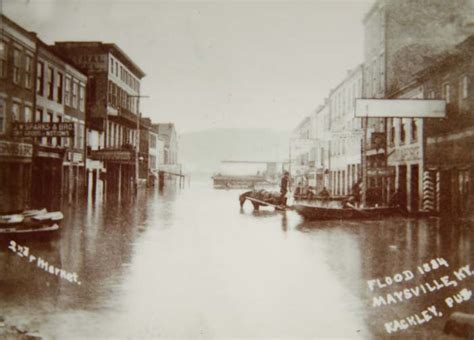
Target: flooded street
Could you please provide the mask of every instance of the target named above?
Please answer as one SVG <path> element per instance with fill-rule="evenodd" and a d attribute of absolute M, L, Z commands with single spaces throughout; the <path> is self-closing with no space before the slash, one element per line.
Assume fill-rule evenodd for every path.
<path fill-rule="evenodd" d="M 56 339 L 115 338 L 255 338 L 307 338 L 330 337 L 373 338 L 388 335 L 383 323 L 413 315 L 434 304 L 443 315 L 394 335 L 440 337 L 446 320 L 453 311 L 474 312 L 472 300 L 448 308 L 443 299 L 472 286 L 473 277 L 467 277 L 455 287 L 445 287 L 402 302 L 373 307 L 373 297 L 431 282 L 464 266 L 474 262 L 474 223 L 467 221 L 442 221 L 436 218 L 396 218 L 384 221 L 346 221 L 304 222 L 294 211 L 276 212 L 266 207 L 255 213 L 249 202 L 240 210 L 237 191 L 213 190 L 211 182 L 195 182 L 183 189 L 168 186 L 163 192 L 153 189 L 140 191 L 135 201 L 65 205 L 63 227 L 60 238 L 48 241 L 24 241 L 30 252 L 58 268 L 77 274 L 79 283 L 71 282 L 51 274 L 10 251 L 7 244 L 2 244 L 0 255 L 1 312 L 5 318 L 29 324 L 45 336 Z M 372 293 L 368 288 L 367 280 L 392 276 L 407 270 L 412 271 L 415 278 L 384 288 L 376 287 Z M 444 259 L 438 267 L 423 275 L 416 268 L 433 259 Z"/>

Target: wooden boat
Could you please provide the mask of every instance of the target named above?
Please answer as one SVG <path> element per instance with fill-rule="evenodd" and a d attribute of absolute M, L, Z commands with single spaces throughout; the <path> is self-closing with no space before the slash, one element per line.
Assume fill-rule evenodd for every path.
<path fill-rule="evenodd" d="M 54 233 L 60 230 L 60 222 L 64 217 L 61 211 L 49 212 L 45 209 L 40 210 L 33 210 L 25 211 L 20 214 L 13 214 L 0 216 L 0 236 L 13 235 L 36 235 L 40 234 L 42 235 Z"/>
<path fill-rule="evenodd" d="M 360 219 L 385 218 L 400 213 L 400 209 L 397 207 L 371 207 L 367 208 L 345 207 L 325 207 L 302 203 L 293 204 L 293 208 L 303 217 L 308 220 L 327 220 Z"/>

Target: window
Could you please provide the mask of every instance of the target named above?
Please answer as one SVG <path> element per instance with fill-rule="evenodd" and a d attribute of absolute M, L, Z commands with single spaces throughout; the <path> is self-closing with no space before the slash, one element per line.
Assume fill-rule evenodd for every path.
<path fill-rule="evenodd" d="M 72 107 L 74 108 L 78 108 L 78 83 L 74 81 L 72 81 Z"/>
<path fill-rule="evenodd" d="M 70 106 L 71 104 L 71 92 L 70 94 L 71 88 L 71 78 L 67 77 L 66 76 L 65 80 L 64 101 L 66 106 L 67 105 Z"/>
<path fill-rule="evenodd" d="M 25 58 L 25 86 L 27 89 L 31 89 L 32 88 L 33 76 L 33 59 L 30 55 L 26 55 Z"/>
<path fill-rule="evenodd" d="M 404 119 L 400 119 L 400 144 L 405 144 L 406 131 L 405 130 L 405 124 L 403 120 Z"/>
<path fill-rule="evenodd" d="M 25 106 L 24 111 L 24 121 L 27 122 L 31 122 L 33 121 L 32 112 L 32 108 L 28 106 Z"/>
<path fill-rule="evenodd" d="M 81 112 L 85 112 L 85 89 L 84 85 L 81 84 L 79 90 L 79 109 Z"/>
<path fill-rule="evenodd" d="M 468 96 L 468 79 L 467 75 L 466 75 L 462 77 L 460 83 L 460 98 L 462 99 L 466 99 Z"/>
<path fill-rule="evenodd" d="M 56 74 L 58 75 L 57 84 L 57 102 L 59 103 L 63 103 L 63 75 L 60 71 Z"/>
<path fill-rule="evenodd" d="M 36 79 L 37 83 L 36 89 L 37 87 L 37 94 L 38 94 L 42 96 L 44 92 L 44 63 L 39 61 L 37 64 L 37 75 Z"/>
<path fill-rule="evenodd" d="M 13 103 L 12 106 L 12 121 L 16 122 L 20 121 L 20 104 L 17 103 Z"/>
<path fill-rule="evenodd" d="M 5 133 L 5 115 L 6 109 L 5 100 L 1 99 L 0 100 L 0 133 Z"/>
<path fill-rule="evenodd" d="M 4 42 L 0 42 L 0 76 L 1 78 L 5 78 L 7 73 L 7 44 Z M 0 132 L 3 132 L 3 130 L 0 130 Z"/>
<path fill-rule="evenodd" d="M 37 122 L 42 122 L 42 109 L 39 108 L 36 110 L 35 117 L 34 121 Z"/>
<path fill-rule="evenodd" d="M 20 84 L 20 80 L 21 76 L 20 72 L 21 70 L 21 51 L 17 49 L 14 49 L 13 62 L 14 60 L 13 75 L 13 83 L 18 84 Z"/>
<path fill-rule="evenodd" d="M 411 139 L 412 143 L 416 143 L 417 141 L 417 136 L 418 138 L 417 131 L 417 125 L 416 120 L 412 118 L 411 121 Z"/>
<path fill-rule="evenodd" d="M 390 144 L 392 147 L 395 143 L 395 135 L 396 133 L 394 120 L 392 117 L 390 120 Z"/>
<path fill-rule="evenodd" d="M 114 74 L 114 62 L 113 58 L 110 58 L 110 73 L 113 74 Z"/>
<path fill-rule="evenodd" d="M 443 99 L 445 99 L 446 103 L 449 104 L 451 100 L 451 96 L 450 85 L 448 84 L 444 84 L 443 87 Z"/>
<path fill-rule="evenodd" d="M 54 98 L 54 70 L 52 67 L 48 67 L 48 99 L 53 100 Z"/>

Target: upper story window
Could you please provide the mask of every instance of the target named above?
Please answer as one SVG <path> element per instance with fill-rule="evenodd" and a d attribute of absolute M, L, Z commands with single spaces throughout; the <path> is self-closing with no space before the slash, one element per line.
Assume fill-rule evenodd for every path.
<path fill-rule="evenodd" d="M 449 84 L 443 84 L 443 98 L 446 102 L 448 105 L 451 101 L 451 89 Z"/>
<path fill-rule="evenodd" d="M 7 44 L 4 42 L 0 42 L 0 78 L 5 78 L 7 73 Z M 0 133 L 4 132 L 2 131 L 4 130 L 0 130 Z"/>
<path fill-rule="evenodd" d="M 63 74 L 60 72 L 58 72 L 57 75 L 58 75 L 57 84 L 57 101 L 58 103 L 62 103 L 63 101 Z"/>
<path fill-rule="evenodd" d="M 28 55 L 26 55 L 25 58 L 25 88 L 30 89 L 32 88 L 33 76 L 33 60 L 32 56 Z"/>
<path fill-rule="evenodd" d="M 47 85 L 48 92 L 48 96 L 47 94 L 48 99 L 53 100 L 54 98 L 54 70 L 52 67 L 48 67 L 48 87 Z"/>
<path fill-rule="evenodd" d="M 43 110 L 41 108 L 37 108 L 35 114 L 34 122 L 42 122 L 43 116 Z"/>
<path fill-rule="evenodd" d="M 66 105 L 70 106 L 71 104 L 71 78 L 67 77 L 65 79 L 64 99 Z"/>
<path fill-rule="evenodd" d="M 72 107 L 77 109 L 78 107 L 78 83 L 74 81 L 72 83 Z"/>
<path fill-rule="evenodd" d="M 110 58 L 110 62 L 109 60 L 110 66 L 110 73 L 113 74 L 114 74 L 114 62 L 113 58 Z"/>
<path fill-rule="evenodd" d="M 412 118 L 411 121 L 411 141 L 412 143 L 416 143 L 418 139 L 418 129 L 416 119 Z"/>
<path fill-rule="evenodd" d="M 33 116 L 32 118 L 33 113 L 32 112 L 32 108 L 28 106 L 25 106 L 24 111 L 24 121 L 27 122 L 32 122 L 33 120 Z"/>
<path fill-rule="evenodd" d="M 405 144 L 406 135 L 405 124 L 404 120 L 402 119 L 400 119 L 400 143 L 401 145 Z"/>
<path fill-rule="evenodd" d="M 16 122 L 20 121 L 20 104 L 17 103 L 13 103 L 12 106 L 12 121 Z"/>
<path fill-rule="evenodd" d="M 84 85 L 81 84 L 79 88 L 79 109 L 81 112 L 85 112 L 85 89 Z"/>
<path fill-rule="evenodd" d="M 394 119 L 392 118 L 390 118 L 388 122 L 390 127 L 389 131 L 390 135 L 389 136 L 389 140 L 390 146 L 394 146 L 395 142 L 395 135 L 396 133 Z"/>
<path fill-rule="evenodd" d="M 36 83 L 37 94 L 41 95 L 41 97 L 44 93 L 44 63 L 40 61 L 38 61 L 37 66 L 37 75 L 36 79 L 37 85 Z"/>
<path fill-rule="evenodd" d="M 21 74 L 21 51 L 18 49 L 14 49 L 13 60 L 14 61 L 13 66 L 13 83 L 18 84 L 20 84 Z"/>

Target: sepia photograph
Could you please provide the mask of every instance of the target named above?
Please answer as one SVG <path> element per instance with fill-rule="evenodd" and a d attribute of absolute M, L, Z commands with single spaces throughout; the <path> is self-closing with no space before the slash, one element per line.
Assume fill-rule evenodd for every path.
<path fill-rule="evenodd" d="M 474 0 L 0 0 L 0 340 L 156 339 L 474 339 Z"/>

